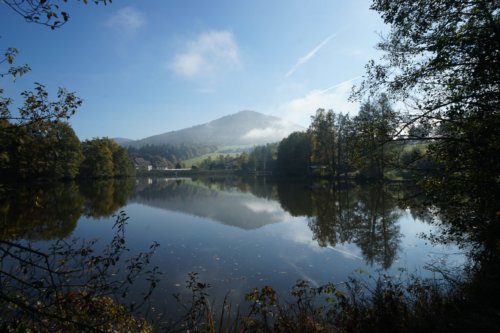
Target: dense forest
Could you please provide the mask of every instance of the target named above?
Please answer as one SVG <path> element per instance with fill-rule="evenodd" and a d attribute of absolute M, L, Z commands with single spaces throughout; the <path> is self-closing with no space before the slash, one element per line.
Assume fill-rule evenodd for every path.
<path fill-rule="evenodd" d="M 97 138 L 80 142 L 69 123 L 61 121 L 33 121 L 22 123 L 13 123 L 3 119 L 0 123 L 0 176 L 5 179 L 63 179 L 86 178 L 106 178 L 131 176 L 135 174 L 135 169 L 132 161 L 127 151 L 112 140 L 107 138 Z"/>

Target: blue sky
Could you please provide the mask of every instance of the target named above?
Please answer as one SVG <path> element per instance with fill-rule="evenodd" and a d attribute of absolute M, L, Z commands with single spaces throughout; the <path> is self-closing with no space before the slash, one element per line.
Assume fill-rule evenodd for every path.
<path fill-rule="evenodd" d="M 354 113 L 358 106 L 346 101 L 353 83 L 358 83 L 368 59 L 377 57 L 375 46 L 379 38 L 378 34 L 386 29 L 377 13 L 369 10 L 370 1 L 360 0 L 273 0 L 247 0 L 115 1 L 109 6 L 83 5 L 77 2 L 66 7 L 71 19 L 64 27 L 54 31 L 38 25 L 26 23 L 0 2 L 0 47 L 15 46 L 20 52 L 17 63 L 29 63 L 33 71 L 14 82 L 8 78 L 0 79 L 0 83 L 7 95 L 18 98 L 19 92 L 32 87 L 34 82 L 44 83 L 52 93 L 59 85 L 75 92 L 84 99 L 84 105 L 70 121 L 81 140 L 98 136 L 140 138 L 205 122 L 242 110 L 252 110 L 281 117 L 304 126 L 308 125 L 310 116 L 319 107 Z"/>

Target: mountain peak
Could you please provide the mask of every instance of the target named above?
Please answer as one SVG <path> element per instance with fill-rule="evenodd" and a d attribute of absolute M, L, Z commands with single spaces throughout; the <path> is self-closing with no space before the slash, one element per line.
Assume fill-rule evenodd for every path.
<path fill-rule="evenodd" d="M 280 119 L 275 117 L 267 115 L 264 114 L 256 111 L 248 110 L 243 110 L 232 114 L 230 114 L 219 118 L 212 121 L 210 122 L 216 122 L 222 119 L 232 119 L 230 118 L 237 119 L 242 119 L 240 118 L 249 119 L 270 118 L 273 118 Z"/>
<path fill-rule="evenodd" d="M 242 111 L 216 119 L 208 123 L 197 125 L 189 128 L 168 132 L 125 144 L 137 147 L 148 145 L 160 145 L 164 144 L 177 145 L 210 145 L 219 147 L 241 145 L 245 145 L 249 146 L 270 143 L 279 141 L 294 131 L 303 130 L 301 126 L 291 123 L 280 118 L 263 114 L 255 111 L 247 110 Z"/>
<path fill-rule="evenodd" d="M 254 115 L 267 116 L 263 114 L 256 111 L 250 110 L 242 110 L 232 115 Z"/>

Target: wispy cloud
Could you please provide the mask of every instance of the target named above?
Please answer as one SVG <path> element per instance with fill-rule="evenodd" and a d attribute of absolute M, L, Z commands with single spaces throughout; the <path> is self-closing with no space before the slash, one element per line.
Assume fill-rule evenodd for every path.
<path fill-rule="evenodd" d="M 320 91 L 321 94 L 323 94 L 335 89 L 344 85 L 349 84 L 352 86 L 352 82 L 356 80 L 361 78 L 362 76 L 360 75 L 344 81 L 340 83 L 336 84 L 325 89 Z"/>
<path fill-rule="evenodd" d="M 202 75 L 212 74 L 219 70 L 237 66 L 240 65 L 240 58 L 238 46 L 232 33 L 224 30 L 204 32 L 191 41 L 186 42 L 184 49 L 176 54 L 168 65 L 169 69 L 179 76 L 190 78 Z"/>
<path fill-rule="evenodd" d="M 128 6 L 120 9 L 116 12 L 106 21 L 106 25 L 114 29 L 127 33 L 132 33 L 136 31 L 140 28 L 146 23 L 146 19 L 144 14 L 133 7 Z"/>
<path fill-rule="evenodd" d="M 315 56 L 317 52 L 330 42 L 330 40 L 334 38 L 337 34 L 333 34 L 331 35 L 325 39 L 314 48 L 306 54 L 297 60 L 297 62 L 290 69 L 285 75 L 285 78 L 287 78 L 294 74 L 297 69 L 310 60 Z"/>
<path fill-rule="evenodd" d="M 359 105 L 348 100 L 354 81 L 361 77 L 357 76 L 350 79 L 331 86 L 325 89 L 316 89 L 309 92 L 304 96 L 287 101 L 278 107 L 278 111 L 281 117 L 307 127 L 310 122 L 310 117 L 315 114 L 317 108 L 333 109 L 338 112 L 353 114 L 357 112 Z"/>

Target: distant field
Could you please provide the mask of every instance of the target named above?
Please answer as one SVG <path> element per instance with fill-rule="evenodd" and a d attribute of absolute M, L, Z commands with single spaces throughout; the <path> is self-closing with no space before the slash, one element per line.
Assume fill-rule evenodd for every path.
<path fill-rule="evenodd" d="M 216 153 L 231 154 L 235 153 L 236 152 L 240 153 L 243 151 L 247 151 L 252 149 L 256 145 L 229 145 L 231 146 L 226 146 L 219 148 L 216 152 Z"/>
<path fill-rule="evenodd" d="M 220 148 L 215 152 L 206 154 L 186 160 L 182 161 L 186 168 L 190 168 L 194 165 L 196 166 L 204 160 L 209 157 L 216 159 L 219 155 L 235 157 L 240 155 L 244 151 L 251 149 L 255 145 L 249 146 L 251 145 L 235 145 L 231 146 L 225 146 Z"/>
<path fill-rule="evenodd" d="M 209 157 L 213 159 L 217 159 L 220 155 L 227 156 L 236 157 L 240 155 L 240 153 L 227 153 L 213 152 L 215 153 L 211 153 L 185 160 L 181 162 L 186 168 L 190 168 L 194 165 L 197 166 L 204 160 Z"/>

